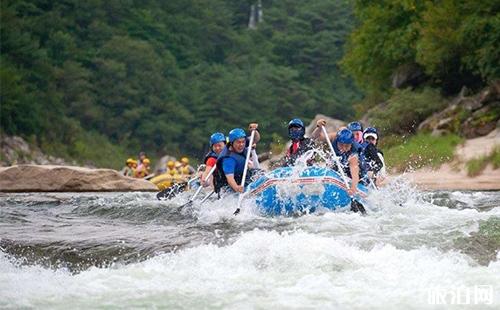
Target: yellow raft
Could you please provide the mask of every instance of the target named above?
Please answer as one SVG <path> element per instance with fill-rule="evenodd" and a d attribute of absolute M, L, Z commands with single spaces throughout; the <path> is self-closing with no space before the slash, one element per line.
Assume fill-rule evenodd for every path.
<path fill-rule="evenodd" d="M 180 183 L 187 183 L 188 180 L 187 176 L 180 175 L 178 174 L 172 175 L 168 173 L 164 173 L 164 174 L 159 175 L 152 178 L 149 181 L 153 183 L 157 186 L 160 191 L 165 189 L 175 184 Z"/>

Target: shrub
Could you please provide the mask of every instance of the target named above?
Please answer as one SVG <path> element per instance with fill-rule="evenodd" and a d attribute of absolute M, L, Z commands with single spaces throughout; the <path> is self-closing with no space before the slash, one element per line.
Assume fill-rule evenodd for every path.
<path fill-rule="evenodd" d="M 384 104 L 375 109 L 370 117 L 371 123 L 384 132 L 398 134 L 406 134 L 415 132 L 420 123 L 433 113 L 438 111 L 445 107 L 446 103 L 440 95 L 438 91 L 434 89 L 426 88 L 420 91 L 413 91 L 410 89 L 396 90 L 390 99 Z"/>

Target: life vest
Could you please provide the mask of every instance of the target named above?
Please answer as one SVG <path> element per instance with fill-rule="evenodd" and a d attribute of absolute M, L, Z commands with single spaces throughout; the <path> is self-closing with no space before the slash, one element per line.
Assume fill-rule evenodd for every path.
<path fill-rule="evenodd" d="M 193 172 L 190 168 L 189 166 L 182 166 L 181 169 L 181 174 L 184 175 L 191 175 Z"/>
<path fill-rule="evenodd" d="M 208 159 L 213 158 L 217 159 L 218 157 L 217 153 L 216 153 L 212 150 L 210 151 L 206 154 L 204 159 L 204 163 L 207 164 Z"/>
<path fill-rule="evenodd" d="M 372 171 L 376 173 L 377 173 L 383 168 L 384 164 L 382 159 L 381 159 L 379 154 L 381 154 L 383 159 L 383 153 L 379 150 L 377 149 L 375 145 L 370 146 L 368 144 L 363 150 L 363 156 L 366 166 L 366 170 L 368 171 Z"/>
<path fill-rule="evenodd" d="M 135 171 L 134 176 L 134 177 L 138 178 L 142 178 L 146 176 L 145 171 L 145 167 L 141 162 L 141 165 L 140 163 Z"/>
<path fill-rule="evenodd" d="M 285 161 L 283 165 L 283 167 L 291 166 L 295 165 L 296 160 L 305 153 L 310 150 L 314 148 L 314 142 L 309 138 L 303 138 L 299 140 L 299 145 L 295 152 L 293 150 L 293 146 L 294 144 L 292 140 L 292 144 L 288 150 L 286 155 L 285 157 Z"/>
<path fill-rule="evenodd" d="M 170 169 L 172 168 L 167 168 L 167 169 L 166 173 L 173 176 L 178 174 L 178 170 L 174 168 Z"/>
<path fill-rule="evenodd" d="M 360 144 L 354 141 L 351 148 L 349 152 L 341 153 L 337 145 L 337 139 L 332 140 L 332 145 L 336 156 L 338 157 L 343 170 L 344 174 L 350 178 L 352 178 L 349 166 L 349 158 L 352 156 L 358 156 L 359 172 L 359 178 L 361 182 L 364 178 L 365 179 L 367 173 L 366 166 L 362 153 L 362 148 Z"/>
<path fill-rule="evenodd" d="M 237 184 L 241 184 L 243 173 L 245 167 L 246 155 L 248 148 L 245 148 L 243 152 L 239 153 L 232 151 L 231 152 L 227 146 L 221 153 L 218 158 L 216 165 L 217 167 L 214 173 L 214 188 L 216 193 L 218 193 L 222 187 L 228 186 L 226 176 L 223 170 L 223 162 L 228 158 L 233 158 L 236 162 L 234 174 L 234 178 Z"/>

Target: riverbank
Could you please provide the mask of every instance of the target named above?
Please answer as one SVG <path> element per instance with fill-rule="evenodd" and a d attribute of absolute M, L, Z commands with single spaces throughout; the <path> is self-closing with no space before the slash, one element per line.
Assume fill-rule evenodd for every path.
<path fill-rule="evenodd" d="M 389 181 L 400 176 L 408 180 L 418 188 L 424 190 L 500 190 L 500 172 L 494 169 L 490 166 L 485 169 L 482 174 L 476 177 L 469 177 L 465 170 L 458 171 L 449 164 L 445 164 L 438 169 L 434 170 L 428 168 L 420 169 L 417 171 L 400 174 L 389 177 Z"/>
<path fill-rule="evenodd" d="M 494 149 L 500 147 L 500 129 L 497 129 L 485 136 L 467 140 L 461 145 L 456 148 L 453 161 L 442 165 L 436 169 L 426 167 L 413 171 L 402 174 L 391 176 L 391 178 L 402 176 L 422 189 L 427 190 L 500 190 L 500 170 L 496 169 L 489 163 L 479 175 L 472 177 L 467 174 L 467 162 L 486 156 L 491 153 Z"/>

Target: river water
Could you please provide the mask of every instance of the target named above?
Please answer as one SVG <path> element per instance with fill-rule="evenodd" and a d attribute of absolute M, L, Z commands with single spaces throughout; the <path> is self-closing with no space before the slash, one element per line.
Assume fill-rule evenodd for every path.
<path fill-rule="evenodd" d="M 367 215 L 327 212 L 294 217 L 262 217 L 251 200 L 245 203 L 240 215 L 232 216 L 236 200 L 230 198 L 184 208 L 178 207 L 187 200 L 187 195 L 168 201 L 157 201 L 154 193 L 40 193 L 0 194 L 0 308 L 48 308 L 52 309 L 132 307 L 136 308 L 215 309 L 223 308 L 254 309 L 311 309 L 315 308 L 360 309 L 500 309 L 500 192 L 420 192 L 401 179 L 369 197 L 371 207 Z"/>

